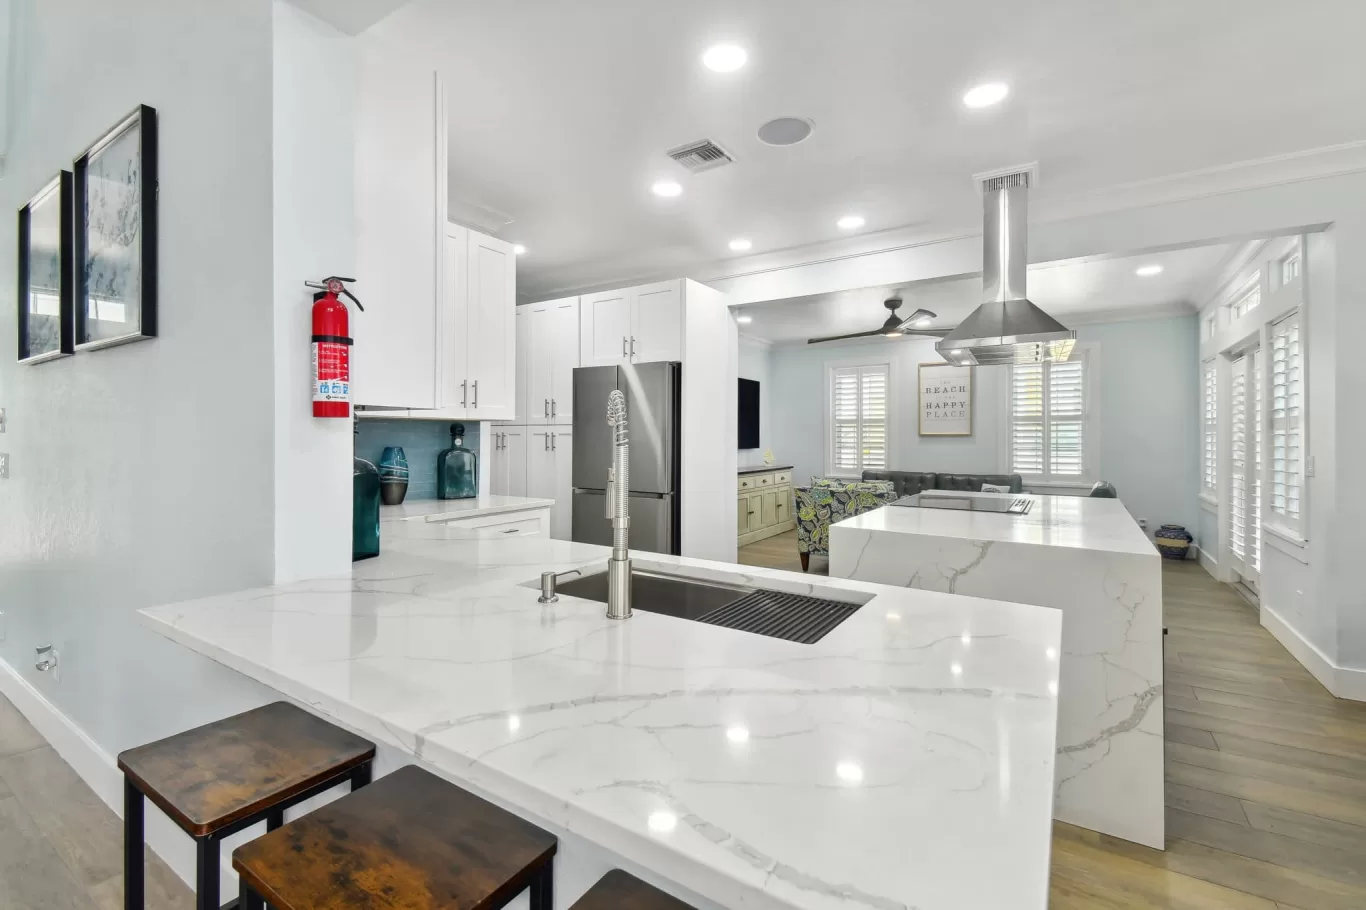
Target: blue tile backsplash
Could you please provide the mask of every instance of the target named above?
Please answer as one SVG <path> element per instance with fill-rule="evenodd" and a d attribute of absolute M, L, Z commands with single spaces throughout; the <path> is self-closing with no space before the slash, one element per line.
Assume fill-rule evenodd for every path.
<path fill-rule="evenodd" d="M 377 466 L 385 446 L 400 446 L 404 449 L 410 471 L 409 488 L 406 500 L 436 498 L 436 461 L 438 454 L 450 447 L 450 420 L 430 420 L 363 418 L 360 422 L 356 445 L 356 454 Z M 460 421 L 466 427 L 465 446 L 475 452 L 479 452 L 480 424 L 473 421 Z M 484 467 L 480 462 L 477 468 L 481 473 Z"/>

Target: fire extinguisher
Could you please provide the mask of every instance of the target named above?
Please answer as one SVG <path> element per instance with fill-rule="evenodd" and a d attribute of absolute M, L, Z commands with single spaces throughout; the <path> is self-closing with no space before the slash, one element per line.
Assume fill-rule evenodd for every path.
<path fill-rule="evenodd" d="M 313 295 L 312 320 L 312 385 L 313 417 L 350 417 L 349 349 L 354 340 L 349 336 L 349 322 L 347 306 L 339 297 L 344 294 L 363 312 L 361 302 L 343 285 L 356 279 L 331 276 L 320 282 L 304 282 L 307 287 L 321 289 Z"/>

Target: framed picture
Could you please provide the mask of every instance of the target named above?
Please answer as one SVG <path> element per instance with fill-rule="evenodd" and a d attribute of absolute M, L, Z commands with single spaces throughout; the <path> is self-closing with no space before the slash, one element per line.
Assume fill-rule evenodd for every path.
<path fill-rule="evenodd" d="M 973 384 L 973 367 L 940 363 L 919 363 L 918 377 L 919 389 L 919 436 L 972 436 Z"/>
<path fill-rule="evenodd" d="M 18 212 L 18 360 L 22 363 L 37 363 L 73 354 L 72 314 L 74 295 L 72 283 L 73 244 L 72 172 L 62 171 Z"/>
<path fill-rule="evenodd" d="M 157 336 L 157 145 L 156 112 L 145 104 L 132 113 L 76 160 L 74 169 L 75 255 L 74 347 L 77 351 L 95 349 Z"/>

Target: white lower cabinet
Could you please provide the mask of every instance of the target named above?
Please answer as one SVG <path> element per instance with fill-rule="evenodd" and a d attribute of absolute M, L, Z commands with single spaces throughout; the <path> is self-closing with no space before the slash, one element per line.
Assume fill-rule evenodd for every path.
<path fill-rule="evenodd" d="M 551 536 L 557 539 L 571 539 L 572 427 L 565 426 L 529 428 L 526 458 L 527 496 L 554 500 L 555 504 L 551 511 Z"/>
<path fill-rule="evenodd" d="M 491 455 L 490 491 L 493 495 L 527 496 L 527 448 L 526 427 L 496 426 L 490 428 L 493 432 Z"/>

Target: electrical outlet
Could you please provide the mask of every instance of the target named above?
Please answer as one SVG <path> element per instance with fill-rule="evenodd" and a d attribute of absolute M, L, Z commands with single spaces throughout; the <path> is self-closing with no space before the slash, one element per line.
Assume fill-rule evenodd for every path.
<path fill-rule="evenodd" d="M 0 611 L 0 643 L 7 639 L 6 614 L 2 611 Z"/>
<path fill-rule="evenodd" d="M 8 453 L 0 453 L 0 480 L 4 480 L 9 478 L 9 457 Z"/>
<path fill-rule="evenodd" d="M 6 411 L 4 408 L 0 408 L 0 433 L 6 432 Z"/>

